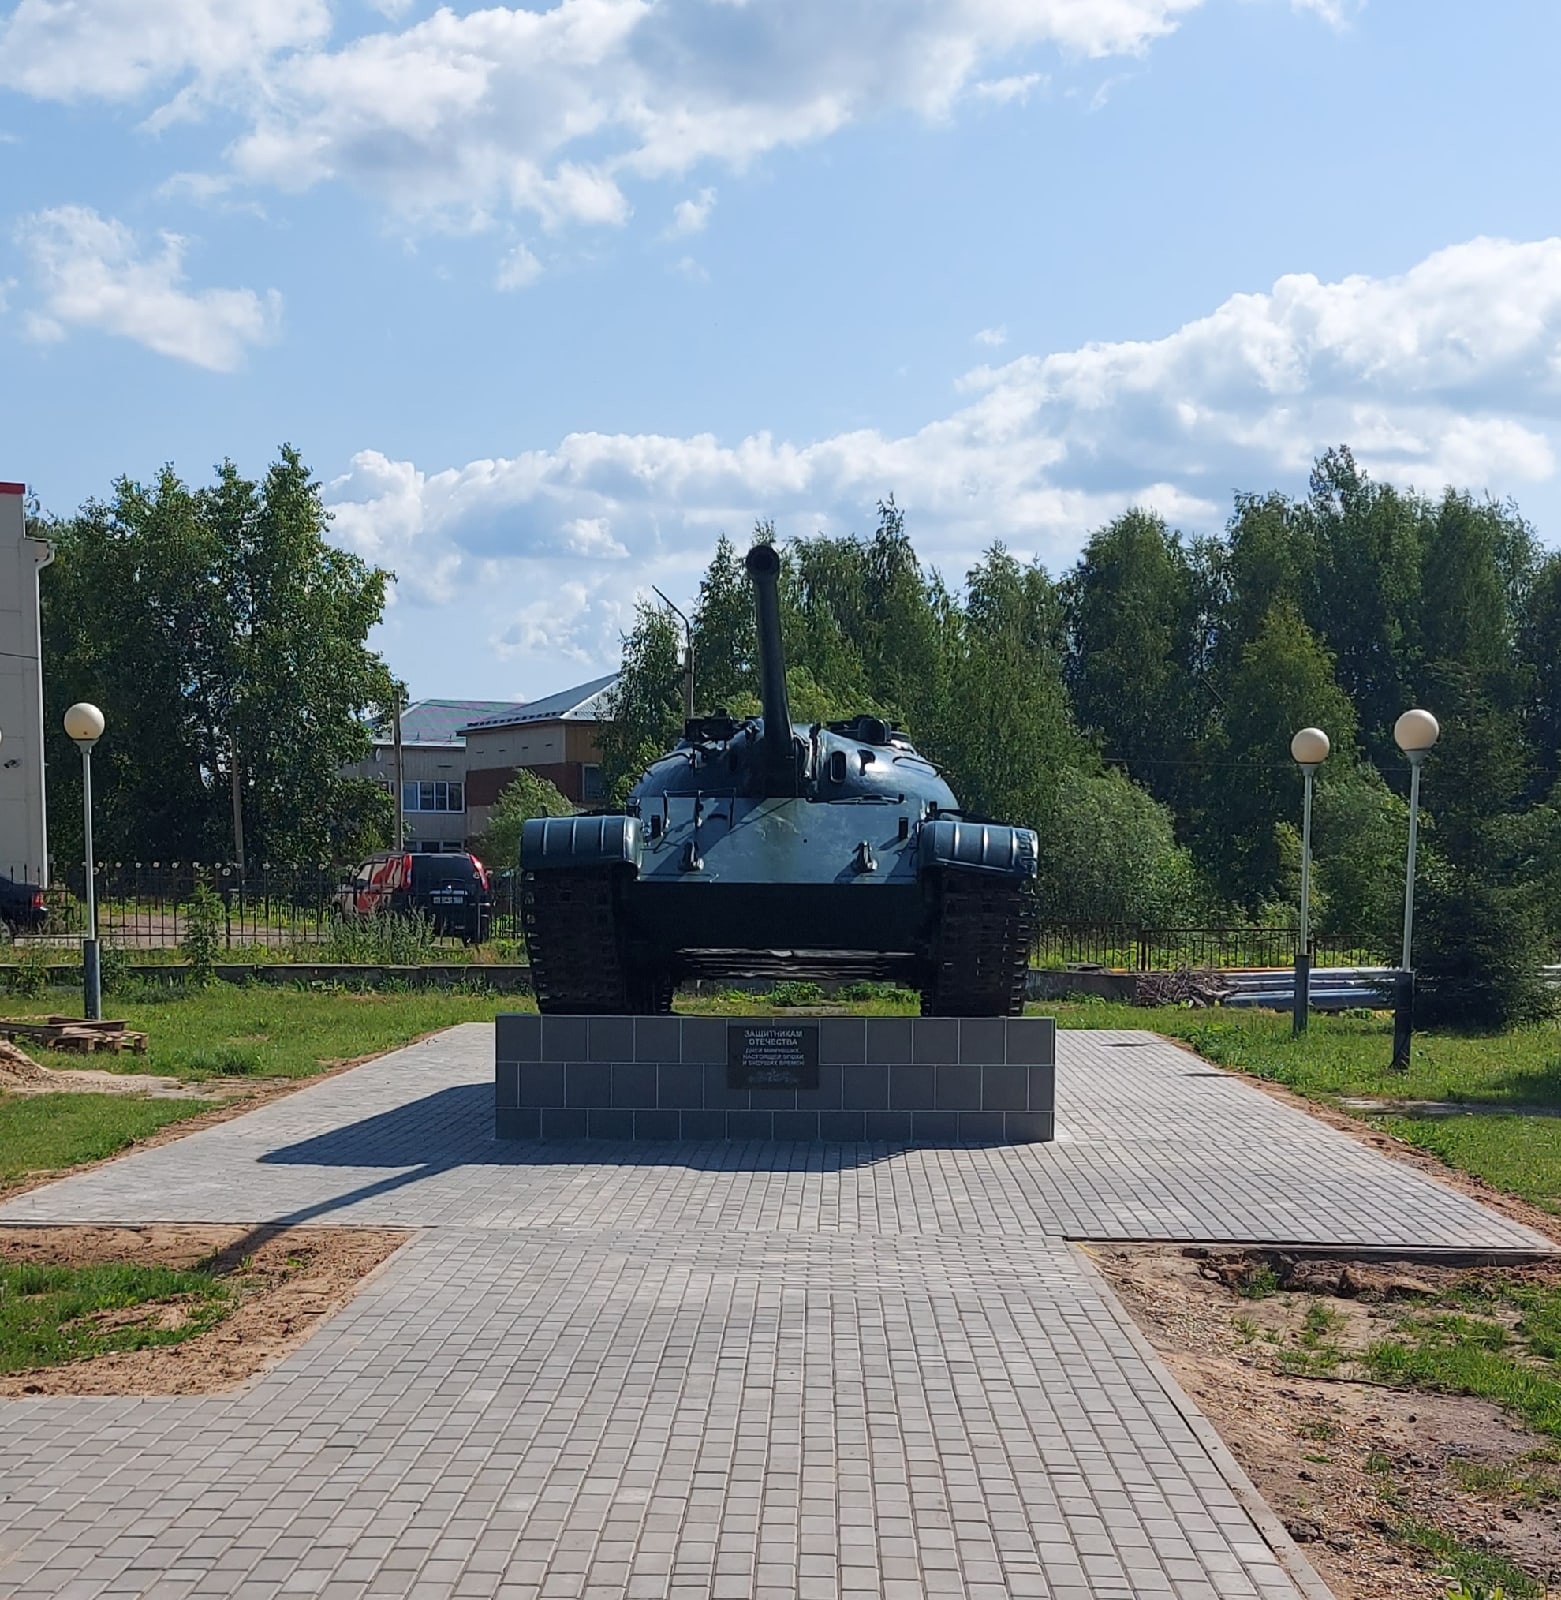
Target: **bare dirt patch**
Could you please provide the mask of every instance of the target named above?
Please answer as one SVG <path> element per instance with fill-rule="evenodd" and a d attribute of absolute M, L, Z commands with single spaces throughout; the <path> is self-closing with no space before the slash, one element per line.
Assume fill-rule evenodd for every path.
<path fill-rule="evenodd" d="M 342 1228 L 295 1228 L 160 1224 L 143 1226 L 0 1226 L 0 1262 L 78 1266 L 116 1262 L 176 1268 L 212 1267 L 233 1294 L 233 1308 L 215 1327 L 181 1343 L 140 1350 L 112 1352 L 62 1366 L 0 1375 L 0 1395 L 159 1395 L 212 1393 L 230 1390 L 271 1367 L 301 1345 L 323 1321 L 347 1303 L 368 1276 L 411 1235 L 399 1230 Z M 164 1318 L 159 1326 L 178 1327 L 185 1310 L 177 1301 L 136 1309 L 133 1316 Z"/>
<path fill-rule="evenodd" d="M 1390 1335 L 1406 1307 L 1480 1280 L 1561 1286 L 1561 1262 L 1513 1268 L 1475 1268 L 1288 1258 L 1273 1253 L 1176 1246 L 1089 1247 L 1089 1253 L 1177 1380 L 1201 1409 L 1339 1600 L 1440 1600 L 1448 1593 L 1448 1557 L 1424 1548 L 1404 1531 L 1417 1525 L 1447 1536 L 1473 1560 L 1508 1560 L 1543 1586 L 1561 1580 L 1561 1452 L 1548 1440 L 1486 1400 L 1405 1388 L 1299 1367 L 1320 1366 L 1316 1329 L 1326 1325 L 1326 1346 L 1348 1371 L 1349 1356 Z M 1273 1291 L 1249 1298 L 1258 1273 L 1272 1274 Z"/>

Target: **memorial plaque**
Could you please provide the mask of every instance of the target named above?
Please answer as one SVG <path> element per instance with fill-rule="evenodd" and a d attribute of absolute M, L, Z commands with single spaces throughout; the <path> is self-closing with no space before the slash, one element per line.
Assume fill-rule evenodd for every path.
<path fill-rule="evenodd" d="M 779 1021 L 759 1023 L 730 1023 L 727 1030 L 728 1052 L 727 1087 L 734 1090 L 817 1090 L 819 1086 L 819 1024 L 815 1021 Z"/>

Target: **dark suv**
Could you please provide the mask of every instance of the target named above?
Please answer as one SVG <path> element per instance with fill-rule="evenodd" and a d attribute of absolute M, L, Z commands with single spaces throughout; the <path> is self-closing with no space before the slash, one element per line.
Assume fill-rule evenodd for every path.
<path fill-rule="evenodd" d="M 16 933 L 36 933 L 42 930 L 47 920 L 48 912 L 44 891 L 41 887 L 27 883 L 18 883 L 8 877 L 0 877 L 0 940 Z"/>
<path fill-rule="evenodd" d="M 345 914 L 363 916 L 385 913 L 420 914 L 431 922 L 437 935 L 458 937 L 467 944 L 483 943 L 490 935 L 492 920 L 492 892 L 488 872 L 481 862 L 468 852 L 433 853 L 384 851 L 369 857 L 345 880 L 335 896 L 336 908 Z"/>

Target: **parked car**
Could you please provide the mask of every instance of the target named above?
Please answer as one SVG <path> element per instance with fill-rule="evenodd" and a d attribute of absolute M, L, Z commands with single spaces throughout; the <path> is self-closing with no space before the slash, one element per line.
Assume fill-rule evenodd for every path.
<path fill-rule="evenodd" d="M 440 853 L 380 851 L 360 864 L 335 893 L 335 907 L 345 915 L 416 914 L 428 918 L 438 935 L 457 937 L 469 945 L 484 942 L 491 933 L 493 899 L 489 874 L 481 861 L 468 852 Z"/>
<path fill-rule="evenodd" d="M 48 914 L 44 891 L 41 887 L 25 882 L 19 883 L 8 877 L 0 877 L 0 938 L 7 938 L 17 933 L 36 933 L 43 930 Z"/>

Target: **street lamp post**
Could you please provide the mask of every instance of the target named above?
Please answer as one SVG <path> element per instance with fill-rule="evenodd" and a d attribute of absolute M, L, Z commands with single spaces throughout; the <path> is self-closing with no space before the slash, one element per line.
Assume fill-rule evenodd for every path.
<path fill-rule="evenodd" d="M 83 763 L 83 815 L 88 923 L 88 932 L 83 944 L 84 1012 L 87 1020 L 99 1020 L 101 1016 L 101 987 L 92 824 L 91 752 L 104 730 L 105 720 L 101 711 L 91 703 L 81 702 L 71 706 L 63 716 L 65 731 L 81 750 Z"/>
<path fill-rule="evenodd" d="M 1433 714 L 1421 709 L 1412 709 L 1399 716 L 1394 727 L 1394 739 L 1411 764 L 1411 777 L 1403 939 L 1400 968 L 1395 981 L 1395 1011 L 1392 1068 L 1406 1071 L 1409 1067 L 1413 1029 L 1414 977 L 1412 963 L 1412 939 L 1420 780 L 1422 764 L 1439 737 L 1440 726 Z"/>
<path fill-rule="evenodd" d="M 1299 1035 L 1306 1030 L 1309 1016 L 1310 958 L 1309 920 L 1312 810 L 1314 779 L 1317 770 L 1330 753 L 1330 741 L 1324 730 L 1308 726 L 1296 733 L 1291 742 L 1291 754 L 1302 770 L 1304 781 L 1303 823 L 1301 867 L 1299 938 L 1296 951 L 1293 1008 L 1293 1035 Z"/>

